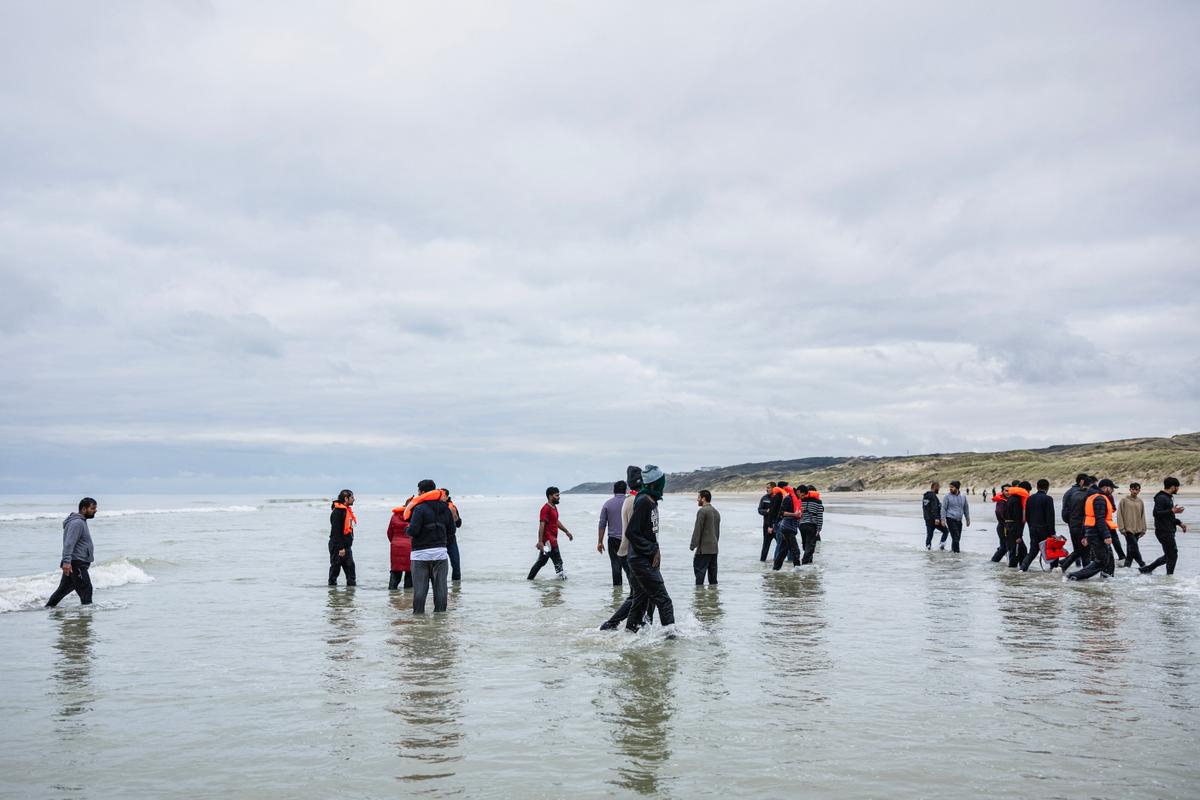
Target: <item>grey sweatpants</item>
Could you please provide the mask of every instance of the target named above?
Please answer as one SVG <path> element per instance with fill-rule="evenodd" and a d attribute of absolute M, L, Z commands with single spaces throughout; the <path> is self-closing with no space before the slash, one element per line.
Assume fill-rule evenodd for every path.
<path fill-rule="evenodd" d="M 413 614 L 424 614 L 429 587 L 431 581 L 433 586 L 435 612 L 446 612 L 448 604 L 448 577 L 449 563 L 448 559 L 429 561 L 413 559 L 411 563 L 414 593 L 413 598 Z"/>

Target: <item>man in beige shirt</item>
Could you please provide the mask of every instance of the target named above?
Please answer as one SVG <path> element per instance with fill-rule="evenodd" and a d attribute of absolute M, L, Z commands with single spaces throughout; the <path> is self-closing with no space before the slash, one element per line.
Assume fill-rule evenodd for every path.
<path fill-rule="evenodd" d="M 1144 509 L 1144 504 L 1139 496 L 1141 487 L 1139 483 L 1131 482 L 1129 486 L 1129 494 L 1120 500 L 1117 511 L 1117 522 L 1119 531 L 1124 535 L 1127 544 L 1126 555 L 1123 565 L 1128 568 L 1134 560 L 1141 568 L 1145 565 L 1139 550 L 1139 539 L 1147 532 L 1147 524 Z"/>
<path fill-rule="evenodd" d="M 711 494 L 709 490 L 702 490 L 698 493 L 697 502 L 699 507 L 689 549 L 695 551 L 693 566 L 697 586 L 703 585 L 706 573 L 710 585 L 717 585 L 717 569 L 718 543 L 720 531 L 720 514 L 711 504 Z"/>

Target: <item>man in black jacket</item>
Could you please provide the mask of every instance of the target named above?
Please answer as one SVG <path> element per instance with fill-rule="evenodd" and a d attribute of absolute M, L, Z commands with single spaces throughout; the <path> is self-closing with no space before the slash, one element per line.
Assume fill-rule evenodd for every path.
<path fill-rule="evenodd" d="M 1068 580 L 1085 580 L 1103 571 L 1108 577 L 1113 575 L 1115 566 L 1111 545 L 1118 532 L 1115 520 L 1115 505 L 1112 501 L 1112 495 L 1116 487 L 1113 481 L 1106 478 L 1089 487 L 1085 500 L 1085 514 L 1084 539 L 1089 549 L 1090 559 L 1089 563 L 1081 569 L 1067 575 Z"/>
<path fill-rule="evenodd" d="M 1006 542 L 1010 568 L 1017 568 L 1026 555 L 1023 535 L 1025 524 L 1025 502 L 1029 496 L 1029 490 L 1033 486 L 1026 481 L 1013 481 L 1009 488 L 1008 498 L 1005 505 L 1005 520 Z"/>
<path fill-rule="evenodd" d="M 651 602 L 658 608 L 660 621 L 669 639 L 674 637 L 673 603 L 668 593 L 660 570 L 661 552 L 658 541 L 659 523 L 658 502 L 662 499 L 666 481 L 665 473 L 655 465 L 646 465 L 642 473 L 643 488 L 636 497 L 625 535 L 629 545 L 628 566 L 641 591 L 629 612 L 626 624 L 627 630 L 637 631 Z"/>
<path fill-rule="evenodd" d="M 356 567 L 352 552 L 354 529 L 356 519 L 352 507 L 355 500 L 353 492 L 347 488 L 340 492 L 336 501 L 332 503 L 330 519 L 331 529 L 328 545 L 330 564 L 328 579 L 328 586 L 336 586 L 339 575 L 344 570 L 348 586 L 356 586 Z"/>
<path fill-rule="evenodd" d="M 940 531 L 943 525 L 941 509 L 941 502 L 939 496 L 940 485 L 939 481 L 932 481 L 930 490 L 925 492 L 922 499 L 922 508 L 926 531 L 926 540 L 925 545 L 927 550 L 930 550 L 935 529 Z"/>
<path fill-rule="evenodd" d="M 1168 575 L 1172 575 L 1178 558 L 1178 549 L 1175 538 L 1177 528 L 1187 533 L 1187 526 L 1175 516 L 1185 511 L 1183 506 L 1175 505 L 1174 498 L 1180 487 L 1180 481 L 1172 476 L 1164 479 L 1164 489 L 1155 495 L 1152 513 L 1156 537 L 1162 546 L 1164 555 L 1147 566 L 1138 569 L 1143 574 L 1150 574 L 1159 566 L 1166 565 Z"/>
<path fill-rule="evenodd" d="M 766 492 L 760 500 L 758 506 L 758 512 L 762 519 L 762 526 L 763 540 L 760 558 L 760 562 L 765 562 L 769 552 L 771 542 L 773 535 L 770 529 L 769 515 L 772 503 L 772 491 L 776 485 L 775 481 L 766 483 Z"/>
<path fill-rule="evenodd" d="M 448 544 L 450 533 L 455 527 L 454 517 L 443 495 L 417 502 L 412 511 L 408 533 L 412 540 L 411 565 L 414 587 L 413 614 L 424 614 L 429 587 L 432 582 L 434 597 L 434 612 L 446 612 L 448 605 L 448 577 L 449 565 Z M 437 487 L 432 479 L 424 479 L 418 485 L 418 497 L 431 495 Z"/>
<path fill-rule="evenodd" d="M 1083 544 L 1083 524 L 1085 512 L 1085 500 L 1090 490 L 1094 494 L 1096 479 L 1092 476 L 1081 473 L 1077 478 L 1076 486 L 1065 494 L 1063 499 L 1064 507 L 1062 511 L 1063 519 L 1067 522 L 1072 544 L 1072 552 L 1062 563 L 1061 567 L 1064 572 L 1077 561 L 1084 567 L 1090 561 L 1089 548 Z"/>
<path fill-rule="evenodd" d="M 1048 479 L 1038 479 L 1037 490 L 1027 501 L 1025 511 L 1030 533 L 1030 548 L 1020 567 L 1021 571 L 1028 571 L 1029 567 L 1040 551 L 1041 541 L 1056 535 L 1055 528 L 1054 502 L 1048 491 L 1050 485 Z"/>

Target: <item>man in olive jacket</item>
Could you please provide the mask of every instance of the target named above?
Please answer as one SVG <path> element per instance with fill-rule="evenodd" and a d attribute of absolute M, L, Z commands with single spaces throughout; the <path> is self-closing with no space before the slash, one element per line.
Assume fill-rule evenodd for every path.
<path fill-rule="evenodd" d="M 717 585 L 717 571 L 718 543 L 720 532 L 720 514 L 711 504 L 711 494 L 709 490 L 701 490 L 698 494 L 697 503 L 699 507 L 689 549 L 695 551 L 693 566 L 697 585 L 703 585 L 706 573 L 710 585 Z"/>

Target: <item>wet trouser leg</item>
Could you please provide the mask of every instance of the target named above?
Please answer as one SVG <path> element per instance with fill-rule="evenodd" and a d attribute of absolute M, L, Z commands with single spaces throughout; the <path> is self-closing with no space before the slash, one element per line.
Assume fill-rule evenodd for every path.
<path fill-rule="evenodd" d="M 1008 553 L 1008 566 L 1013 568 L 1017 567 L 1023 554 L 1024 543 L 1022 537 L 1024 524 L 1016 522 L 1010 522 L 1006 524 L 1007 551 Z"/>
<path fill-rule="evenodd" d="M 1165 533 L 1156 531 L 1155 535 L 1163 549 L 1163 556 L 1143 568 L 1147 572 L 1151 572 L 1165 564 L 1168 576 L 1173 573 L 1178 557 L 1178 550 L 1176 542 L 1176 536 L 1175 532 Z"/>
<path fill-rule="evenodd" d="M 1111 537 L 1112 541 L 1112 549 L 1115 553 L 1116 559 L 1122 561 L 1126 561 L 1126 554 L 1123 549 L 1121 542 L 1121 535 L 1117 532 L 1113 532 Z"/>
<path fill-rule="evenodd" d="M 553 545 L 549 550 L 540 552 L 539 557 L 531 569 L 527 579 L 533 580 L 542 567 L 548 562 L 552 561 L 554 565 L 556 573 L 563 573 L 563 562 L 557 545 Z"/>
<path fill-rule="evenodd" d="M 89 571 L 90 565 L 84 562 L 71 561 L 72 571 L 70 575 L 63 573 L 59 585 L 46 603 L 46 607 L 55 607 L 65 597 L 73 591 L 79 596 L 81 605 L 88 605 L 92 603 L 93 588 L 90 580 Z"/>
<path fill-rule="evenodd" d="M 785 559 L 790 556 L 795 566 L 799 566 L 800 556 L 799 547 L 796 540 L 798 529 L 781 523 L 779 527 L 783 538 L 783 544 L 777 547 L 773 565 L 773 570 L 780 570 Z"/>
<path fill-rule="evenodd" d="M 389 577 L 388 590 L 390 591 L 398 589 L 402 578 L 403 571 L 391 570 L 389 573 Z"/>
<path fill-rule="evenodd" d="M 925 520 L 926 534 L 925 545 L 927 549 L 931 549 L 932 540 L 936 529 L 933 520 L 929 520 Z"/>
<path fill-rule="evenodd" d="M 450 579 L 456 581 L 461 580 L 461 569 L 460 554 L 456 536 L 451 534 L 448 538 L 447 549 L 451 572 Z"/>
<path fill-rule="evenodd" d="M 1110 546 L 1104 543 L 1105 533 L 1097 529 L 1092 529 L 1086 533 L 1090 558 L 1089 563 L 1082 568 L 1068 576 L 1071 580 L 1085 580 L 1103 571 L 1108 572 L 1106 567 L 1112 556 Z"/>
<path fill-rule="evenodd" d="M 412 561 L 414 587 L 413 604 L 413 614 L 424 614 L 429 588 L 432 583 L 434 598 L 434 612 L 443 612 L 447 610 L 448 600 L 448 580 L 449 566 L 448 559 L 441 559 L 434 561 L 416 560 Z"/>
<path fill-rule="evenodd" d="M 1030 547 L 1020 566 L 1021 571 L 1027 571 L 1040 552 L 1040 545 L 1050 535 L 1048 531 L 1037 531 L 1030 529 Z"/>
<path fill-rule="evenodd" d="M 658 607 L 661 626 L 674 624 L 673 603 L 666 589 L 660 570 L 651 566 L 651 560 L 641 556 L 630 556 L 628 560 L 632 576 L 635 575 L 642 590 L 637 601 L 631 607 L 626 625 L 628 629 L 635 630 L 640 626 L 645 612 L 651 604 Z"/>
<path fill-rule="evenodd" d="M 767 525 L 764 520 L 763 529 L 763 542 L 760 557 L 760 562 L 766 562 L 770 550 L 770 546 L 773 539 L 773 533 L 769 530 Z"/>
<path fill-rule="evenodd" d="M 612 616 L 602 625 L 600 629 L 610 629 L 616 627 L 629 616 L 630 611 L 641 592 L 640 585 L 633 574 L 629 570 L 627 557 L 618 556 L 623 570 L 630 586 L 630 593 L 625 600 Z"/>
<path fill-rule="evenodd" d="M 693 566 L 696 585 L 703 585 L 706 575 L 708 580 L 709 584 L 717 584 L 717 554 L 701 554 L 697 553 L 694 557 L 693 562 Z"/>
<path fill-rule="evenodd" d="M 960 552 L 960 541 L 963 523 L 962 519 L 947 518 L 946 521 L 951 542 L 951 546 L 952 552 Z M 945 543 L 945 534 L 942 539 L 942 543 Z"/>
<path fill-rule="evenodd" d="M 340 548 L 334 543 L 329 543 L 330 565 L 328 580 L 328 585 L 336 585 L 340 572 L 344 570 L 348 586 L 356 585 L 356 570 L 351 546 Z M 344 549 L 345 555 L 338 555 L 340 549 Z"/>
<path fill-rule="evenodd" d="M 1008 545 L 1006 535 L 1005 523 L 998 522 L 996 528 L 999 544 L 997 549 L 993 554 L 991 561 L 997 563 L 1001 561 L 1008 549 Z"/>
<path fill-rule="evenodd" d="M 1140 553 L 1139 540 L 1140 534 L 1125 534 L 1126 544 L 1126 551 L 1125 566 L 1128 567 L 1135 562 L 1141 567 L 1146 565 Z"/>
<path fill-rule="evenodd" d="M 812 563 L 815 550 L 817 534 L 817 526 L 813 523 L 804 523 L 799 526 L 803 548 L 803 554 L 801 560 L 801 564 L 808 564 Z"/>
<path fill-rule="evenodd" d="M 778 557 L 779 553 L 782 552 L 785 546 L 781 523 L 777 522 L 775 526 L 773 535 L 775 543 L 775 557 Z"/>
<path fill-rule="evenodd" d="M 621 559 L 618 553 L 620 543 L 620 539 L 611 537 L 607 537 L 607 549 L 610 563 L 612 578 L 612 585 L 617 587 L 622 586 L 622 577 L 623 567 Z"/>
<path fill-rule="evenodd" d="M 1083 537 L 1083 530 L 1081 526 L 1070 524 L 1069 529 L 1070 538 L 1072 543 L 1072 552 L 1061 562 L 1061 567 L 1064 572 L 1073 564 L 1078 560 L 1081 566 L 1088 563 L 1087 547 L 1083 545 L 1082 541 Z"/>

